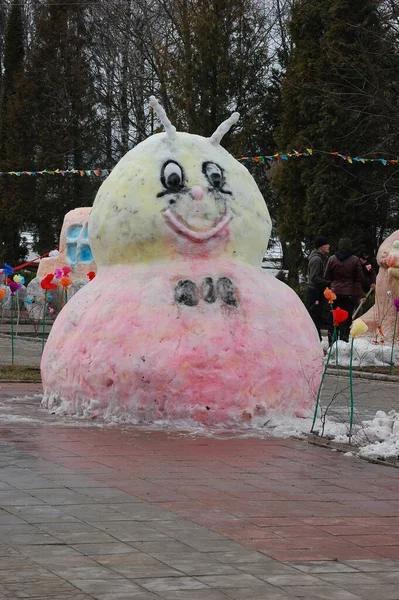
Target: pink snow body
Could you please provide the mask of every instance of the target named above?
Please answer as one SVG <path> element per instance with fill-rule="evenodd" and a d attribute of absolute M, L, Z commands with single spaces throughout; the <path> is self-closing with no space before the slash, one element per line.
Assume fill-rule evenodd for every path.
<path fill-rule="evenodd" d="M 303 415 L 312 407 L 320 373 L 320 347 L 315 330 L 310 327 L 308 314 L 296 295 L 284 284 L 275 278 L 249 265 L 239 265 L 227 260 L 213 261 L 211 273 L 207 261 L 199 260 L 188 264 L 158 264 L 151 267 L 133 266 L 106 267 L 99 270 L 96 278 L 74 296 L 56 320 L 43 357 L 43 385 L 52 395 L 52 402 L 67 398 L 66 411 L 78 414 L 130 414 L 147 421 L 164 418 L 173 420 L 191 418 L 199 422 L 232 424 L 267 415 L 271 408 L 283 413 Z M 230 276 L 237 288 L 238 308 L 226 306 L 219 298 L 212 305 L 201 299 L 196 307 L 177 304 L 173 296 L 174 283 L 185 277 L 199 284 L 205 276 Z M 68 356 L 68 360 L 60 370 L 60 358 Z"/>
<path fill-rule="evenodd" d="M 137 146 L 122 159 L 99 190 L 89 219 L 89 240 L 98 269 L 97 275 L 68 302 L 57 318 L 47 341 L 42 361 L 43 406 L 61 412 L 141 422 L 190 420 L 208 424 L 264 424 L 273 410 L 288 415 L 306 416 L 312 410 L 322 369 L 322 352 L 315 327 L 300 299 L 288 286 L 262 271 L 260 264 L 271 231 L 271 222 L 263 197 L 248 171 L 219 145 L 223 124 L 210 139 L 174 131 L 166 122 L 167 134 L 156 134 Z"/>

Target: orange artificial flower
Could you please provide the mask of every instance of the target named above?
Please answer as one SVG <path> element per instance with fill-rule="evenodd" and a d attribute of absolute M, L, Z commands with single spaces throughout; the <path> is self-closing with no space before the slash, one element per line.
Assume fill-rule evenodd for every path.
<path fill-rule="evenodd" d="M 63 276 L 65 277 L 61 277 L 59 280 L 60 285 L 66 290 L 69 288 L 72 283 L 72 281 L 69 277 Z"/>
<path fill-rule="evenodd" d="M 324 295 L 329 304 L 331 304 L 336 300 L 336 296 L 334 292 L 329 288 L 327 287 L 324 291 Z"/>

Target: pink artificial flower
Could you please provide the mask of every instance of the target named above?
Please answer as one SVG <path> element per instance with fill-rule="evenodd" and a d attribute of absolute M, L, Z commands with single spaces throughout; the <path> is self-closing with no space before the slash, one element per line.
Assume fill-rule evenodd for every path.
<path fill-rule="evenodd" d="M 372 268 L 373 267 L 369 264 L 366 264 L 368 265 L 365 265 L 365 267 L 369 272 Z"/>
<path fill-rule="evenodd" d="M 397 311 L 399 312 L 399 297 L 393 300 L 393 303 Z"/>
<path fill-rule="evenodd" d="M 56 279 L 61 279 L 59 278 L 63 277 L 64 273 L 62 269 L 60 268 L 56 268 L 55 271 L 55 275 Z"/>
<path fill-rule="evenodd" d="M 72 270 L 69 266 L 66 266 L 62 267 L 62 269 L 64 276 L 68 276 L 68 275 Z"/>
<path fill-rule="evenodd" d="M 54 312 L 54 308 L 50 307 L 49 308 L 49 313 L 53 313 Z"/>

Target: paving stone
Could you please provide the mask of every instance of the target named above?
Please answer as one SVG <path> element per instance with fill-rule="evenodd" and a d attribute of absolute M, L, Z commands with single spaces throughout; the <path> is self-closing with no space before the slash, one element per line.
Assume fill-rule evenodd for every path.
<path fill-rule="evenodd" d="M 362 596 L 340 588 L 336 588 L 333 586 L 290 586 L 283 589 L 293 596 L 306 599 L 307 600 L 358 600 L 362 598 Z"/>
<path fill-rule="evenodd" d="M 96 593 L 89 597 L 98 600 L 159 600 L 160 596 L 142 590 L 140 591 L 132 591 L 125 593 Z"/>
<path fill-rule="evenodd" d="M 399 600 L 399 586 L 396 584 L 387 584 L 379 583 L 374 585 L 366 584 L 368 585 L 356 584 L 352 585 L 348 584 L 345 584 L 345 590 L 349 590 L 347 591 L 359 595 L 362 599 L 367 600 Z"/>
<path fill-rule="evenodd" d="M 262 587 L 255 588 L 224 588 L 224 592 L 229 598 L 233 598 L 235 600 L 295 600 L 294 596 L 278 588 L 276 588 L 268 584 L 264 583 Z"/>
<path fill-rule="evenodd" d="M 297 562 L 293 563 L 289 563 L 290 566 L 298 570 L 308 573 L 343 573 L 347 572 L 352 573 L 356 572 L 357 567 L 354 565 L 352 566 L 348 563 L 354 563 L 367 564 L 374 561 L 363 560 L 361 561 L 349 561 L 346 563 L 341 563 L 337 561 L 309 561 L 302 563 Z"/>
<path fill-rule="evenodd" d="M 229 596 L 221 591 L 208 589 L 206 590 L 190 590 L 189 600 L 228 600 Z M 188 600 L 187 595 L 187 591 L 176 590 L 172 590 L 161 593 L 164 600 Z"/>
<path fill-rule="evenodd" d="M 381 560 L 348 560 L 343 562 L 348 566 L 363 572 L 374 572 L 393 571 L 397 571 L 399 567 L 399 563 L 391 560 L 379 559 Z"/>
<path fill-rule="evenodd" d="M 57 576 L 67 581 L 73 581 L 79 579 L 84 579 L 84 580 L 97 578 L 102 579 L 119 579 L 123 577 L 114 570 L 99 566 L 82 566 L 74 565 L 72 566 L 63 566 L 53 567 L 52 570 Z"/>
<path fill-rule="evenodd" d="M 111 543 L 86 543 L 72 544 L 72 547 L 79 552 L 87 556 L 105 555 L 122 554 L 129 554 L 133 551 L 132 547 L 124 543 L 115 541 Z"/>
<path fill-rule="evenodd" d="M 204 575 L 219 575 L 240 574 L 239 570 L 224 564 L 205 561 L 207 559 L 203 558 L 199 560 L 188 560 L 172 561 L 173 567 L 178 570 L 187 575 L 193 576 Z M 171 565 L 171 561 L 166 558 L 164 561 Z"/>
<path fill-rule="evenodd" d="M 155 578 L 135 579 L 136 583 L 145 588 L 160 595 L 165 591 L 174 590 L 184 590 L 188 591 L 208 588 L 208 586 L 197 579 L 183 576 L 184 577 L 175 577 L 165 578 L 163 577 Z"/>
<path fill-rule="evenodd" d="M 168 566 L 158 562 L 157 564 L 144 565 L 146 564 L 138 565 L 113 565 L 112 567 L 115 572 L 127 578 L 132 579 L 167 577 L 181 577 L 185 575 L 185 573 L 179 570 L 168 567 Z"/>
<path fill-rule="evenodd" d="M 255 588 L 264 586 L 264 582 L 249 574 L 240 573 L 238 574 L 216 575 L 202 576 L 198 576 L 197 579 L 210 587 L 215 588 L 222 588 L 231 587 L 235 588 L 240 587 L 251 587 Z"/>
<path fill-rule="evenodd" d="M 325 586 L 325 581 L 317 577 L 311 575 L 298 573 L 296 574 L 292 574 L 278 575 L 262 577 L 263 580 L 269 583 L 274 586 L 278 587 L 295 586 Z"/>
<path fill-rule="evenodd" d="M 76 587 L 88 594 L 96 597 L 100 594 L 132 594 L 136 592 L 142 592 L 139 586 L 125 578 L 113 579 L 105 579 L 98 578 L 94 579 L 77 579 L 70 582 Z"/>

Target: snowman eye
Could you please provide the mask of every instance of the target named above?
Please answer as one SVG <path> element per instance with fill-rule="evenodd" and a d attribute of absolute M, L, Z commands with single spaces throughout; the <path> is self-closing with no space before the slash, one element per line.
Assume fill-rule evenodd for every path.
<path fill-rule="evenodd" d="M 211 162 L 204 162 L 202 168 L 202 170 L 209 182 L 214 188 L 221 189 L 224 183 L 224 177 L 222 168 L 216 164 Z"/>
<path fill-rule="evenodd" d="M 173 161 L 169 161 L 163 165 L 161 172 L 161 180 L 162 184 L 167 190 L 178 191 L 183 187 L 184 179 L 183 171 L 179 164 Z"/>

